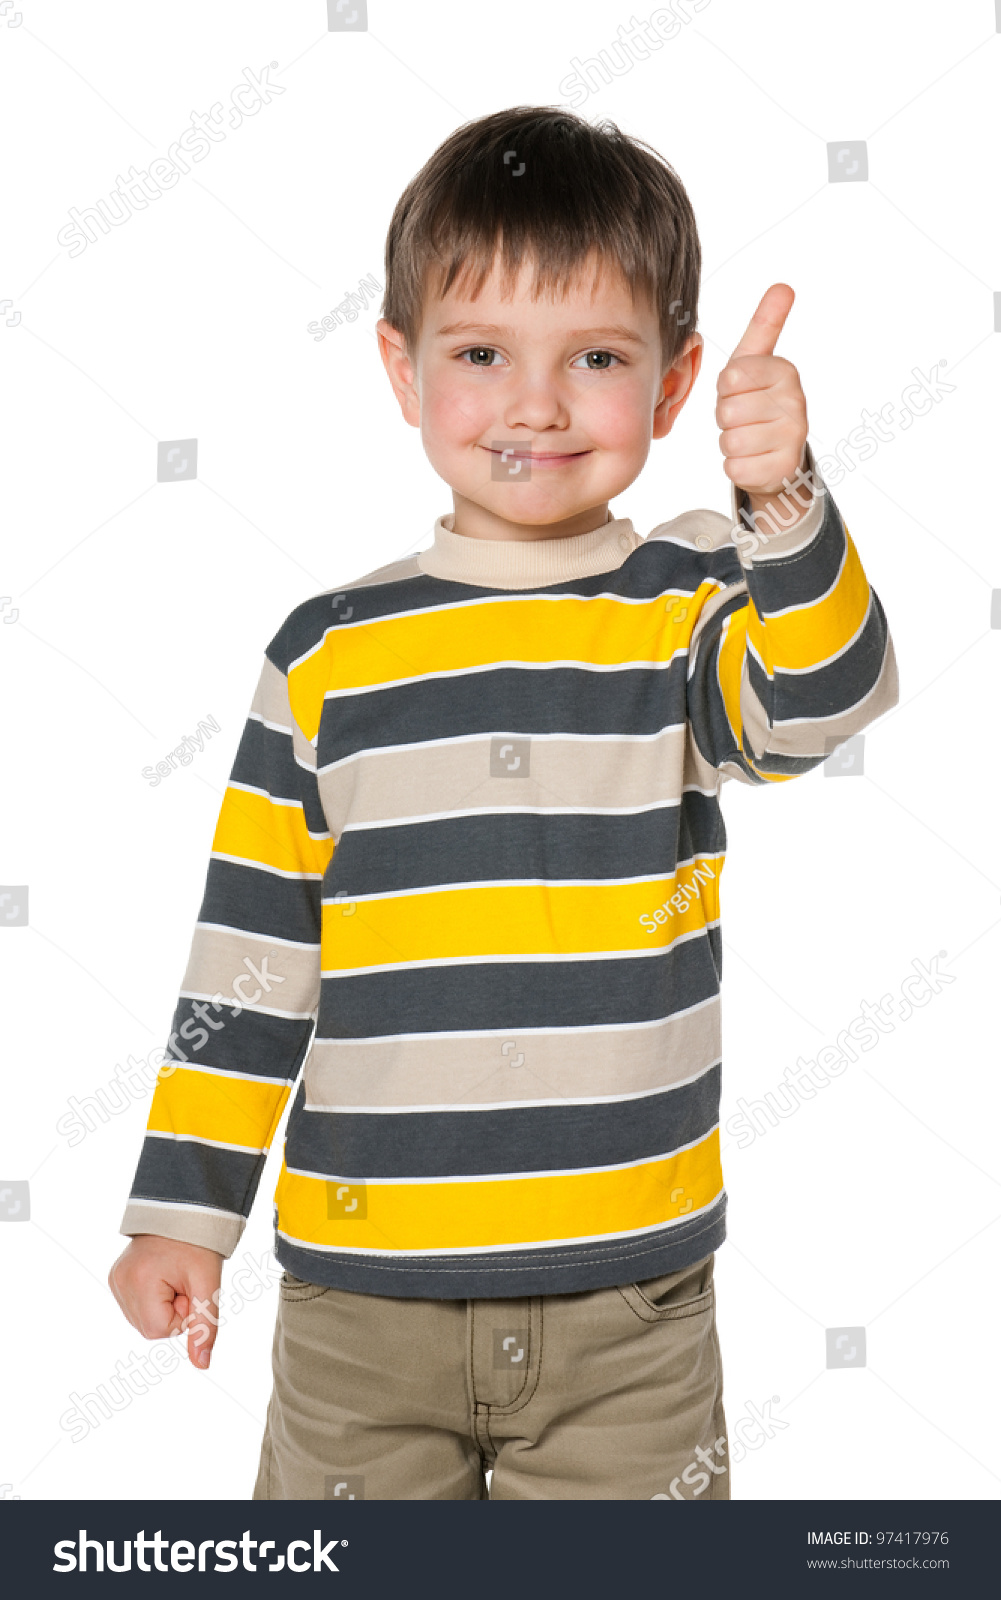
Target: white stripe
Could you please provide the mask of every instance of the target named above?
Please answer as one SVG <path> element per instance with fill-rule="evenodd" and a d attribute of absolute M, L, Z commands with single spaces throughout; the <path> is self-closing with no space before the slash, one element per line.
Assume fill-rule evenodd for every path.
<path fill-rule="evenodd" d="M 326 1105 L 305 1102 L 302 1110 L 316 1113 L 398 1115 L 419 1115 L 423 1113 L 498 1111 L 541 1107 L 599 1105 L 614 1105 L 671 1092 L 696 1082 L 721 1063 L 721 1056 L 690 1076 L 672 1083 L 658 1085 L 652 1088 L 622 1094 L 582 1097 L 568 1096 L 495 1102 L 388 1105 Z M 498 1070 L 505 1063 L 498 1063 Z"/>
<path fill-rule="evenodd" d="M 666 945 L 620 950 L 608 950 L 549 953 L 541 952 L 516 953 L 496 952 L 473 955 L 432 958 L 417 958 L 407 961 L 330 969 L 321 969 L 321 979 L 341 979 L 373 974 L 438 967 L 453 968 L 477 964 L 496 964 L 500 965 L 592 962 L 656 957 L 667 953 L 690 938 L 703 937 L 709 928 L 719 926 L 721 919 L 717 918 L 692 931 L 680 934 Z"/>
<path fill-rule="evenodd" d="M 190 1134 L 183 1134 L 158 1130 L 148 1129 L 146 1136 L 182 1142 L 189 1142 L 220 1149 L 224 1149 L 242 1153 L 267 1154 L 269 1147 L 255 1147 L 242 1145 Z"/>
<path fill-rule="evenodd" d="M 409 1176 L 389 1178 L 350 1178 L 340 1174 L 314 1172 L 285 1165 L 288 1174 L 325 1182 L 350 1185 L 364 1183 L 367 1188 L 488 1183 L 515 1183 L 528 1180 L 598 1175 L 618 1171 L 634 1170 L 660 1162 L 672 1160 L 706 1143 L 719 1128 L 718 1121 L 696 1139 L 661 1154 L 613 1164 L 567 1169 L 542 1169 L 534 1171 L 463 1175 Z"/>
<path fill-rule="evenodd" d="M 684 732 L 688 724 L 684 722 L 663 727 L 653 734 L 581 734 L 557 732 L 526 735 L 522 732 L 507 730 L 482 731 L 471 735 L 461 735 L 375 747 L 365 747 L 318 769 L 318 777 L 365 756 L 389 755 L 411 751 L 430 751 L 464 744 L 481 745 L 495 738 L 521 739 L 530 738 L 533 744 L 561 741 L 576 744 L 611 744 L 652 743 L 663 738 L 666 734 Z"/>
<path fill-rule="evenodd" d="M 271 805 L 296 809 L 304 814 L 304 802 L 300 799 L 292 799 L 274 796 L 268 789 L 229 779 L 227 788 L 259 796 L 267 800 Z M 316 833 L 307 828 L 307 833 L 310 840 L 319 841 L 332 838 L 332 834 L 328 831 L 321 833 Z M 315 776 L 315 769 L 311 767 L 303 767 L 311 776 Z"/>
<path fill-rule="evenodd" d="M 210 859 L 227 862 L 263 872 L 292 881 L 313 881 L 319 883 L 323 881 L 323 874 L 319 873 L 295 872 L 282 869 L 263 863 L 213 850 L 210 854 Z"/>
<path fill-rule="evenodd" d="M 299 1013 L 265 1006 L 238 999 L 225 998 L 220 995 L 219 1010 L 223 1006 L 230 1006 L 239 1012 L 245 1011 L 259 1015 L 266 1015 L 289 1020 L 311 1020 L 315 1012 Z M 215 996 L 205 992 L 183 989 L 179 991 L 179 997 L 204 1001 L 210 1003 L 214 1001 Z M 185 1034 L 179 1034 L 182 1038 L 190 1039 Z"/>
<path fill-rule="evenodd" d="M 223 1069 L 203 1063 L 189 1060 L 184 1062 L 168 1057 L 160 1066 L 172 1065 L 176 1071 L 186 1070 L 205 1074 L 210 1076 L 235 1079 L 254 1083 L 260 1086 L 291 1087 L 295 1082 L 296 1078 L 278 1078 L 228 1069 Z"/>
<path fill-rule="evenodd" d="M 846 544 L 834 579 L 827 590 L 810 600 L 800 604 L 794 604 L 779 610 L 763 612 L 759 610 L 758 615 L 763 621 L 788 616 L 800 611 L 807 611 L 830 597 L 838 586 L 847 561 L 847 544 Z"/>
<path fill-rule="evenodd" d="M 169 1201 L 131 1196 L 128 1202 L 128 1206 L 144 1206 L 165 1210 L 181 1210 L 195 1214 L 204 1214 L 237 1219 L 241 1221 L 247 1220 L 242 1214 L 200 1204 L 178 1201 Z"/>
<path fill-rule="evenodd" d="M 441 1247 L 410 1250 L 392 1250 L 352 1245 L 328 1245 L 298 1239 L 281 1229 L 276 1229 L 276 1234 L 302 1250 L 338 1254 L 366 1255 L 382 1259 L 432 1257 L 445 1256 L 466 1258 L 472 1268 L 475 1258 L 513 1252 L 522 1253 L 529 1250 L 544 1250 L 570 1245 L 611 1242 L 646 1236 L 672 1228 L 705 1215 L 725 1202 L 726 1192 L 724 1188 L 705 1206 L 684 1215 L 638 1228 L 594 1235 L 556 1238 L 542 1241 L 520 1241 L 490 1246 Z"/>
<path fill-rule="evenodd" d="M 384 901 L 430 894 L 438 894 L 492 888 L 555 887 L 579 887 L 604 888 L 648 883 L 667 886 L 674 882 L 679 870 L 698 861 L 719 862 L 724 853 L 704 853 L 679 862 L 671 875 L 653 874 L 614 878 L 559 879 L 555 878 L 509 878 L 493 880 L 471 880 L 451 881 L 397 890 L 347 894 L 346 890 L 337 895 L 321 897 L 321 905 L 335 905 L 345 903 L 345 894 L 350 904 Z"/>
<path fill-rule="evenodd" d="M 283 733 L 291 736 L 293 731 L 291 725 L 284 725 L 272 722 L 267 719 L 259 712 L 250 711 L 246 719 L 258 722 L 263 726 L 271 730 Z"/>
<path fill-rule="evenodd" d="M 753 567 L 796 556 L 809 547 L 821 532 L 828 509 L 823 506 L 811 531 L 807 531 L 797 544 L 769 552 L 764 546 L 750 558 Z M 828 493 L 827 487 L 815 489 L 812 504 L 798 521 L 773 535 L 763 534 L 764 542 L 795 532 L 797 528 L 809 527 L 813 505 L 820 506 Z M 845 531 L 843 522 L 835 507 L 836 519 L 840 528 Z M 745 537 L 751 530 L 744 528 Z"/>
<path fill-rule="evenodd" d="M 294 941 L 269 934 L 258 933 L 228 925 L 218 924 L 210 922 L 199 921 L 194 925 L 199 928 L 258 941 L 262 943 L 270 943 L 293 949 L 316 951 L 320 950 L 320 945 L 298 941 Z"/>
<path fill-rule="evenodd" d="M 707 1007 L 720 1008 L 721 996 L 718 992 L 665 1016 L 643 1021 L 558 1027 L 545 1026 L 496 1029 L 447 1030 L 351 1038 L 314 1037 L 311 1053 L 320 1045 L 350 1048 L 370 1045 L 376 1047 L 403 1042 L 523 1038 L 534 1037 L 562 1038 L 588 1034 L 609 1034 L 613 1039 L 618 1034 L 664 1027 L 679 1018 L 690 1016 Z M 675 944 L 683 942 L 693 935 L 680 935 Z"/>
<path fill-rule="evenodd" d="M 486 674 L 512 668 L 527 671 L 547 672 L 569 667 L 589 673 L 616 673 L 643 667 L 652 671 L 669 670 L 675 659 L 688 656 L 688 647 L 678 647 L 667 660 L 655 660 L 640 659 L 611 663 L 596 663 L 578 659 L 560 659 L 541 662 L 516 659 L 487 661 L 473 666 L 425 672 L 341 689 L 329 689 L 324 692 L 324 701 L 380 692 L 399 686 Z"/>
<path fill-rule="evenodd" d="M 342 834 L 363 834 L 377 827 L 412 827 L 419 822 L 443 822 L 467 816 L 640 816 L 646 811 L 675 811 L 681 804 L 680 797 L 675 800 L 652 800 L 646 805 L 504 805 L 463 806 L 453 811 L 414 811 L 413 816 L 392 816 L 372 822 L 346 822 L 341 830 Z M 703 795 L 715 795 L 716 789 L 700 789 L 699 784 L 684 784 L 683 791 L 685 795 L 692 789 Z"/>

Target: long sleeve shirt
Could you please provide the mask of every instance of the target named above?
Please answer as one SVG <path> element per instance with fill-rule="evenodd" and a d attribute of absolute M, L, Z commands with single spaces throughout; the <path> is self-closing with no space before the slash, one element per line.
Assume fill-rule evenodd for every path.
<path fill-rule="evenodd" d="M 885 613 L 808 446 L 805 463 L 818 492 L 805 515 L 754 548 L 739 517 L 744 498 L 731 488 L 732 515 L 690 510 L 641 537 L 625 517 L 572 537 L 508 543 L 462 536 L 439 517 L 431 547 L 298 604 L 271 639 L 218 818 L 198 920 L 121 1232 L 160 1234 L 232 1254 L 244 1229 L 269 1148 L 292 1096 L 274 1207 L 275 1257 L 295 1276 L 348 1290 L 405 1297 L 503 1297 L 579 1291 L 661 1275 L 701 1259 L 724 1240 L 726 1198 L 719 1154 L 721 945 L 720 886 L 726 842 L 719 792 L 727 779 L 762 787 L 802 775 L 898 701 L 897 670 Z"/>

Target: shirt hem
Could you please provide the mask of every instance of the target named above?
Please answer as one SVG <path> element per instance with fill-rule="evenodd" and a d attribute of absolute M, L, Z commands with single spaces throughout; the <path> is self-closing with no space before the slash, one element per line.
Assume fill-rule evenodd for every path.
<path fill-rule="evenodd" d="M 688 1225 L 676 1223 L 661 1233 L 612 1243 L 607 1241 L 538 1251 L 516 1250 L 484 1257 L 425 1257 L 420 1261 L 393 1259 L 374 1261 L 293 1245 L 276 1233 L 274 1252 L 277 1262 L 293 1276 L 315 1284 L 351 1292 L 402 1298 L 444 1299 L 505 1298 L 576 1293 L 639 1282 L 691 1266 L 719 1247 L 726 1237 L 726 1194 L 709 1214 Z"/>

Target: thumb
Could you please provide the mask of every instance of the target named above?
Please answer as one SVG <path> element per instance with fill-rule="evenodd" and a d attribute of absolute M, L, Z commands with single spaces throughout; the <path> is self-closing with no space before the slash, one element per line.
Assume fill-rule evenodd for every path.
<path fill-rule="evenodd" d="M 192 1365 L 205 1370 L 209 1365 L 219 1326 L 220 1274 L 219 1268 L 214 1262 L 193 1264 L 185 1270 L 175 1288 L 171 1323 L 167 1331 L 169 1336 L 186 1332 L 188 1357 Z"/>
<path fill-rule="evenodd" d="M 731 355 L 731 360 L 747 355 L 771 355 L 795 299 L 795 292 L 788 284 L 777 283 L 770 286 L 762 297 L 741 339 Z"/>

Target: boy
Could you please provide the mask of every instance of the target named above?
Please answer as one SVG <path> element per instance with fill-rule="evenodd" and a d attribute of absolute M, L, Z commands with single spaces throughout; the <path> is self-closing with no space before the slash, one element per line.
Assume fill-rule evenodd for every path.
<path fill-rule="evenodd" d="M 676 420 L 700 369 L 698 232 L 680 180 L 650 147 L 556 109 L 516 107 L 459 128 L 401 196 L 388 233 L 380 351 L 404 416 L 454 496 L 430 547 L 297 606 L 272 640 L 218 821 L 201 913 L 122 1231 L 133 1238 L 109 1276 L 127 1318 L 149 1339 L 191 1328 L 190 1359 L 207 1366 L 222 1267 L 244 1230 L 269 1145 L 308 1051 L 289 1118 L 274 1211 L 280 1290 L 271 1398 L 254 1499 L 480 1499 L 522 1499 L 729 1499 L 729 1469 L 712 1275 L 726 1205 L 719 1159 L 722 781 L 786 782 L 897 703 L 897 667 L 884 613 L 812 456 L 797 369 L 772 351 L 794 296 L 785 284 L 769 288 L 719 380 L 716 414 L 733 515 L 691 510 L 642 537 L 608 510 Z"/>

